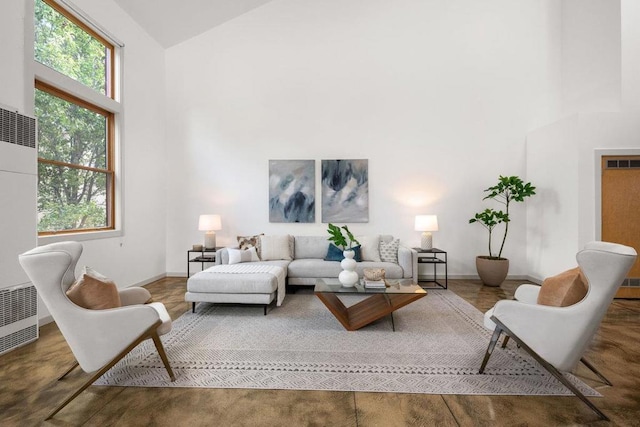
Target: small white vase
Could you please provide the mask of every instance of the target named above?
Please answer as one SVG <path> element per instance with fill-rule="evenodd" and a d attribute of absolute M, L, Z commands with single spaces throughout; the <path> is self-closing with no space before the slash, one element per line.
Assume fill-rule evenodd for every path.
<path fill-rule="evenodd" d="M 354 287 L 358 283 L 359 277 L 357 272 L 355 271 L 357 263 L 354 259 L 355 253 L 353 250 L 347 250 L 343 251 L 344 258 L 341 262 L 341 266 L 343 270 L 339 275 L 338 278 L 341 284 L 345 287 Z"/>

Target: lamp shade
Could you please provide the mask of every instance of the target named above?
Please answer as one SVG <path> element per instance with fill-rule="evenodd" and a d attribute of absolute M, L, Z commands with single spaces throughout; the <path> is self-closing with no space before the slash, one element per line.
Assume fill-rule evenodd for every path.
<path fill-rule="evenodd" d="M 199 225 L 198 229 L 202 231 L 213 231 L 222 229 L 221 224 L 221 216 L 216 214 L 205 214 L 199 216 Z"/>
<path fill-rule="evenodd" d="M 438 231 L 438 226 L 437 215 L 417 215 L 415 218 L 415 231 Z"/>

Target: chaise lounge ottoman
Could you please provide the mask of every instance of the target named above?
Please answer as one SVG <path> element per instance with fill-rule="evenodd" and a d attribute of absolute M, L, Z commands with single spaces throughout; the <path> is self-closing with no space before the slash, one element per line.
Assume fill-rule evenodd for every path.
<path fill-rule="evenodd" d="M 264 305 L 264 314 L 266 315 L 268 306 L 276 299 L 278 307 L 282 304 L 285 294 L 286 270 L 280 266 L 254 263 L 245 263 L 229 265 L 217 265 L 195 274 L 188 279 L 185 300 L 192 303 L 192 311 L 195 312 L 196 302 L 221 303 L 231 303 Z"/>

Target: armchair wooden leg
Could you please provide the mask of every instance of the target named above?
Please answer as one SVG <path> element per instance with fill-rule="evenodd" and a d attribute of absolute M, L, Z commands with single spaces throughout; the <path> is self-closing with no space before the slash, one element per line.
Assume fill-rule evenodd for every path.
<path fill-rule="evenodd" d="M 509 336 L 507 335 L 505 335 L 504 339 L 503 337 L 502 348 L 506 348 L 507 345 L 509 340 Z"/>
<path fill-rule="evenodd" d="M 162 360 L 166 370 L 172 382 L 175 381 L 175 377 L 168 361 L 165 350 L 156 330 L 154 330 L 151 336 L 154 342 L 156 348 Z"/>
<path fill-rule="evenodd" d="M 583 364 L 602 380 L 606 385 L 612 386 L 613 384 L 590 363 L 587 359 L 583 357 L 580 360 Z"/>
<path fill-rule="evenodd" d="M 539 355 L 521 340 L 518 336 L 514 335 L 511 331 L 494 316 L 490 318 L 497 325 L 496 330 L 497 331 L 499 327 L 518 344 L 522 348 L 528 353 L 550 373 L 581 400 L 603 420 L 610 421 L 610 419 L 601 411 L 574 385 L 557 369 Z M 487 357 L 486 355 L 481 368 L 480 373 L 482 373 Z M 491 348 L 494 338 L 497 340 L 496 333 L 495 331 L 492 340 L 489 346 Z"/>
<path fill-rule="evenodd" d="M 160 341 L 157 334 L 157 328 L 162 322 L 159 320 L 149 328 L 120 353 L 98 371 L 78 389 L 68 397 L 55 409 L 45 418 L 45 421 L 50 419 L 61 410 L 81 393 L 111 368 L 141 342 L 149 338 L 152 338 L 157 347 L 156 338 Z M 161 343 L 159 348 L 162 348 L 161 357 L 167 368 L 173 381 L 174 377 L 172 372 L 168 366 L 168 361 L 166 361 L 166 355 Z M 63 377 L 76 367 L 73 366 Z"/>
<path fill-rule="evenodd" d="M 63 374 L 58 378 L 58 381 L 62 380 L 65 377 L 77 367 L 79 366 L 79 363 L 76 361 L 74 361 L 74 364 Z"/>
<path fill-rule="evenodd" d="M 483 373 L 487 363 L 493 351 L 502 332 L 502 328 L 496 324 L 496 327 L 492 336 L 486 352 L 482 363 L 479 372 L 481 374 Z"/>

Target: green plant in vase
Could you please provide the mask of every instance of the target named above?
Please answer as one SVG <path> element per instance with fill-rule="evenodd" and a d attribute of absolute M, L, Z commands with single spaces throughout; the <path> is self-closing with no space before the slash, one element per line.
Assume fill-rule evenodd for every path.
<path fill-rule="evenodd" d="M 351 250 L 354 244 L 359 245 L 359 241 L 355 238 L 346 225 L 339 227 L 329 222 L 327 230 L 330 236 L 328 240 L 333 242 L 336 246 L 344 250 Z M 344 230 L 346 234 L 346 238 L 341 231 Z"/>
<path fill-rule="evenodd" d="M 352 248 L 354 244 L 359 245 L 359 241 L 355 238 L 346 225 L 339 227 L 329 223 L 328 225 L 329 241 L 333 242 L 336 246 L 342 249 L 344 258 L 340 263 L 343 270 L 339 274 L 338 279 L 343 287 L 353 287 L 358 283 L 359 279 L 358 273 L 355 271 L 357 262 L 354 258 L 355 252 Z M 346 238 L 342 231 L 342 230 L 345 230 Z"/>
<path fill-rule="evenodd" d="M 530 182 L 526 183 L 520 178 L 516 176 L 499 176 L 497 184 L 484 190 L 488 194 L 482 200 L 491 199 L 505 205 L 505 211 L 487 208 L 483 211 L 476 213 L 469 223 L 479 223 L 488 230 L 488 255 L 476 257 L 476 267 L 483 283 L 490 286 L 499 286 L 507 276 L 509 265 L 509 260 L 501 256 L 504 248 L 511 220 L 509 211 L 511 202 L 522 202 L 527 198 L 535 195 L 535 188 Z M 495 227 L 501 223 L 505 224 L 504 234 L 497 256 L 492 253 L 492 234 Z"/>

